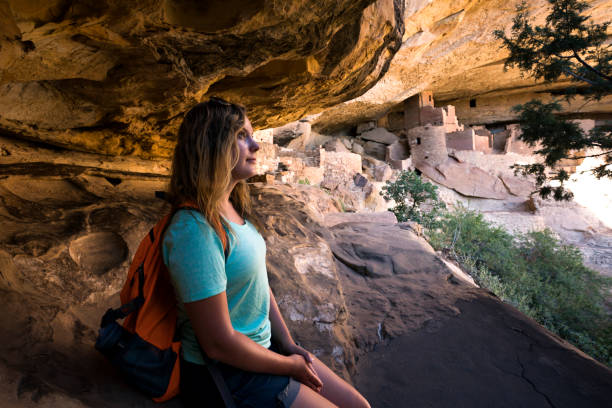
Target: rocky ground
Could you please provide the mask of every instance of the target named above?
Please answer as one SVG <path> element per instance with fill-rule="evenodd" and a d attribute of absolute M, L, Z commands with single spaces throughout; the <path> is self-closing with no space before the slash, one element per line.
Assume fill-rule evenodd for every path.
<path fill-rule="evenodd" d="M 612 372 L 501 302 L 487 292 L 464 282 L 461 276 L 454 274 L 409 224 L 396 224 L 387 212 L 366 222 L 361 214 L 340 213 L 334 200 L 319 188 L 305 185 L 253 185 L 253 198 L 268 246 L 269 278 L 284 315 L 297 340 L 318 355 L 344 377 L 357 384 L 376 407 L 405 405 L 458 406 L 491 406 L 500 401 L 525 406 L 577 406 L 604 406 L 611 396 Z M 0 394 L 5 407 L 130 407 L 155 405 L 125 385 L 93 347 L 100 317 L 108 307 L 116 305 L 128 262 L 138 243 L 166 207 L 153 193 L 167 183 L 164 175 L 110 171 L 90 165 L 72 166 L 40 162 L 27 165 L 3 164 L 0 168 L 0 292 L 0 325 Z M 178 406 L 176 400 L 163 405 Z"/>

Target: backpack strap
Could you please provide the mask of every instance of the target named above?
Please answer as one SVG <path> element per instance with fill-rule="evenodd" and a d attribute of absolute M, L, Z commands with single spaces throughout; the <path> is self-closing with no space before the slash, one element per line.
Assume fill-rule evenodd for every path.
<path fill-rule="evenodd" d="M 101 327 L 105 327 L 109 324 L 115 321 L 126 317 L 133 312 L 139 309 L 143 305 L 145 300 L 144 297 L 144 266 L 141 264 L 138 269 L 138 296 L 127 303 L 122 305 L 118 309 L 109 308 L 101 319 Z"/>
<path fill-rule="evenodd" d="M 201 353 L 205 362 L 206 367 L 216 386 L 216 387 L 220 394 L 226 408 L 236 408 L 235 403 L 227 384 L 220 371 L 216 361 L 209 358 L 200 346 Z M 187 202 L 175 208 L 173 213 L 175 213 L 179 210 L 184 209 L 199 210 L 195 204 Z M 227 249 L 223 252 L 227 261 L 228 251 Z"/>
<path fill-rule="evenodd" d="M 202 353 L 206 364 L 207 369 L 215 384 L 221 396 L 223 401 L 226 408 L 235 408 L 235 403 L 230 391 L 225 380 L 221 374 L 220 370 L 215 361 L 209 359 L 201 348 Z"/>

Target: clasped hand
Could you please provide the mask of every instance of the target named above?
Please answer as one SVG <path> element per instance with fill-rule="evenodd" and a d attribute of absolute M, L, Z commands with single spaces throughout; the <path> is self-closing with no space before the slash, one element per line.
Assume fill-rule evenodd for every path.
<path fill-rule="evenodd" d="M 284 346 L 283 350 L 290 358 L 294 360 L 295 367 L 293 372 L 292 377 L 301 383 L 311 388 L 317 392 L 321 391 L 323 384 L 321 380 L 318 376 L 314 367 L 312 355 L 305 349 L 293 343 L 289 345 Z"/>

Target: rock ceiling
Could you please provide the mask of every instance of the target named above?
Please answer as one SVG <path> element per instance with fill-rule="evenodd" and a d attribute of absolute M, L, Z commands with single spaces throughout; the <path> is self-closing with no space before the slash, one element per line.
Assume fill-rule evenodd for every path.
<path fill-rule="evenodd" d="M 208 95 L 217 95 L 245 104 L 256 128 L 277 126 L 308 114 L 322 112 L 315 125 L 324 129 L 375 116 L 423 89 L 433 89 L 438 101 L 533 86 L 533 82 L 514 72 L 502 73 L 504 54 L 491 34 L 494 29 L 509 27 L 516 1 L 486 0 L 350 0 L 294 1 L 233 0 L 200 2 L 195 0 L 151 0 L 132 2 L 113 0 L 71 2 L 66 0 L 0 0 L 0 132 L 5 136 L 32 140 L 77 150 L 113 155 L 137 155 L 143 157 L 168 157 L 173 146 L 174 134 L 185 109 Z M 593 0 L 591 13 L 595 21 L 602 21 L 612 14 L 611 0 Z M 530 1 L 533 13 L 542 18 L 545 0 Z"/>
<path fill-rule="evenodd" d="M 0 1 L 0 69 L 0 128 L 3 132 L 77 149 L 116 155 L 169 156 L 178 123 L 186 109 L 207 95 L 219 95 L 245 104 L 255 125 L 261 127 L 280 124 L 362 94 L 380 78 L 400 45 L 403 33 L 403 3 L 398 0 L 291 1 L 231 0 L 201 2 L 196 0 L 152 0 L 133 2 L 106 0 L 71 2 L 63 0 Z"/>

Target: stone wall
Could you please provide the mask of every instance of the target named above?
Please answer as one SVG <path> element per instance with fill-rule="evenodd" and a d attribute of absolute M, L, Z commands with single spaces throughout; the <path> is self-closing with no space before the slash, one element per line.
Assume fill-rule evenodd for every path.
<path fill-rule="evenodd" d="M 421 109 L 427 106 L 433 108 L 434 106 L 433 93 L 429 91 L 424 91 L 407 99 L 403 102 L 404 108 L 404 125 L 405 129 L 409 129 L 415 127 L 424 125 L 421 113 Z"/>
<path fill-rule="evenodd" d="M 526 143 L 520 140 L 519 137 L 521 133 L 520 126 L 518 125 L 507 125 L 507 135 L 505 143 L 504 152 L 506 153 L 511 152 L 524 155 L 531 155 L 537 147 L 535 148 L 530 146 Z"/>
<path fill-rule="evenodd" d="M 440 103 L 451 104 L 455 106 L 457 116 L 461 122 L 468 125 L 479 124 L 490 124 L 504 122 L 516 121 L 518 115 L 511 110 L 516 105 L 525 103 L 533 99 L 537 99 L 547 103 L 558 99 L 564 113 L 574 112 L 578 112 L 582 115 L 588 114 L 597 115 L 604 113 L 609 114 L 612 110 L 612 95 L 608 95 L 596 103 L 591 103 L 585 104 L 585 100 L 582 96 L 578 95 L 569 102 L 559 96 L 544 92 L 522 92 L 509 90 L 503 93 L 494 94 L 489 96 L 481 96 L 469 98 L 456 99 L 440 101 Z"/>
<path fill-rule="evenodd" d="M 451 148 L 457 150 L 477 150 L 475 139 L 475 134 L 473 129 L 469 128 L 468 129 L 461 131 L 446 133 L 446 147 Z M 487 142 L 488 145 L 488 139 Z"/>
<path fill-rule="evenodd" d="M 474 139 L 475 150 L 480 151 L 486 153 L 490 153 L 492 149 L 490 145 L 491 139 L 489 136 L 483 136 L 475 134 Z"/>

